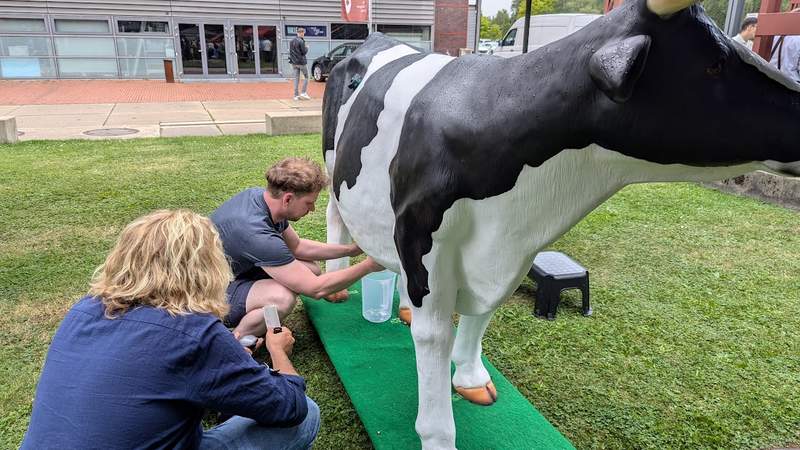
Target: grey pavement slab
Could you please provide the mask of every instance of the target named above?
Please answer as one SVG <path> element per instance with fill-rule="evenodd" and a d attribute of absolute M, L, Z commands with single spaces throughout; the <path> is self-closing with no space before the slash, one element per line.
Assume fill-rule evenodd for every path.
<path fill-rule="evenodd" d="M 102 127 L 108 115 L 107 114 L 84 114 L 74 113 L 70 115 L 15 115 L 17 118 L 17 126 L 20 130 L 25 131 L 29 128 L 36 128 L 43 129 L 52 128 L 89 126 L 98 127 Z"/>
<path fill-rule="evenodd" d="M 157 125 L 161 122 L 183 122 L 210 121 L 211 117 L 205 112 L 165 111 L 167 112 L 157 112 L 128 114 L 122 113 L 118 114 L 112 113 L 106 122 L 106 126 L 120 126 L 129 125 L 133 126 L 142 125 Z"/>
<path fill-rule="evenodd" d="M 266 127 L 264 122 L 260 123 L 246 124 L 221 124 L 217 126 L 222 130 L 223 134 L 228 135 L 262 134 L 265 134 L 266 130 Z"/>
<path fill-rule="evenodd" d="M 211 117 L 216 121 L 250 120 L 261 120 L 263 121 L 265 113 L 277 111 L 275 110 L 255 109 L 251 109 L 236 110 L 209 110 Z M 289 108 L 284 111 L 291 111 Z"/>
<path fill-rule="evenodd" d="M 202 103 L 207 110 L 227 110 L 250 109 L 264 109 L 269 110 L 291 108 L 282 101 L 278 100 L 256 100 L 252 101 L 207 101 Z"/>
<path fill-rule="evenodd" d="M 114 108 L 112 114 L 133 114 L 144 113 L 167 112 L 204 112 L 205 110 L 203 103 L 199 102 L 184 102 L 162 103 L 118 103 Z"/>
<path fill-rule="evenodd" d="M 108 127 L 67 127 L 24 130 L 24 134 L 18 139 L 22 140 L 39 140 L 44 139 L 48 140 L 57 139 L 85 139 L 89 140 L 108 139 L 129 139 L 149 137 L 159 137 L 159 130 L 158 126 L 136 127 L 140 131 L 135 134 L 113 137 L 104 137 L 88 136 L 82 133 L 89 130 Z"/>
<path fill-rule="evenodd" d="M 222 134 L 217 126 L 211 125 L 202 125 L 198 126 L 178 126 L 162 127 L 160 134 L 163 137 L 197 136 L 218 136 Z"/>
<path fill-rule="evenodd" d="M 13 112 L 15 116 L 34 116 L 47 115 L 51 116 L 62 115 L 89 114 L 108 114 L 114 106 L 114 104 L 66 104 L 62 105 L 23 105 Z"/>
<path fill-rule="evenodd" d="M 14 111 L 15 111 L 21 107 L 17 105 L 0 105 L 0 115 L 4 116 L 9 115 L 13 115 Z"/>

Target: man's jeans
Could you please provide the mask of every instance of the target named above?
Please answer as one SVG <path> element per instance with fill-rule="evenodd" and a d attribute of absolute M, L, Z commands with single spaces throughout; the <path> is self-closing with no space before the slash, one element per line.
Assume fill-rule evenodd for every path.
<path fill-rule="evenodd" d="M 320 412 L 318 406 L 307 396 L 308 410 L 308 415 L 302 423 L 294 427 L 288 428 L 273 428 L 261 426 L 254 420 L 238 416 L 234 416 L 225 422 L 205 432 L 200 445 L 200 450 L 234 449 L 241 450 L 259 449 L 302 450 L 311 449 L 314 440 L 319 430 L 320 422 Z"/>
<path fill-rule="evenodd" d="M 300 76 L 301 72 L 304 77 L 304 82 L 303 86 L 302 93 L 307 93 L 307 88 L 309 75 L 307 65 L 299 65 L 293 64 L 295 77 L 294 82 L 294 96 L 299 96 L 298 88 Z"/>

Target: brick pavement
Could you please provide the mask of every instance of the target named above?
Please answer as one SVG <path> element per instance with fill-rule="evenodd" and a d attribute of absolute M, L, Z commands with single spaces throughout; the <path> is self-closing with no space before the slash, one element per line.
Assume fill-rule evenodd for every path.
<path fill-rule="evenodd" d="M 293 94 L 293 85 L 291 80 L 281 80 L 262 82 L 205 82 L 168 84 L 163 81 L 137 80 L 54 80 L 20 81 L 0 80 L 0 105 L 50 105 L 73 104 L 126 103 L 158 103 L 162 102 L 267 100 L 290 99 Z M 322 99 L 325 84 L 309 81 L 309 95 L 316 99 Z"/>

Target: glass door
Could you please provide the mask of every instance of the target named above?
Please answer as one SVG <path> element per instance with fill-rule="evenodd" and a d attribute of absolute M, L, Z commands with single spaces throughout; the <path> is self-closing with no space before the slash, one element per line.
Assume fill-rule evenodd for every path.
<path fill-rule="evenodd" d="M 179 23 L 180 56 L 183 74 L 188 75 L 204 75 L 203 53 L 200 38 L 200 24 L 191 24 Z"/>
<path fill-rule="evenodd" d="M 259 67 L 261 75 L 278 73 L 278 57 L 279 53 L 277 45 L 277 27 L 273 26 L 260 26 L 258 28 L 259 50 Z"/>
<path fill-rule="evenodd" d="M 257 73 L 257 65 L 258 49 L 255 40 L 254 26 L 248 25 L 234 25 L 234 40 L 236 59 L 239 76 L 255 76 Z"/>
<path fill-rule="evenodd" d="M 228 75 L 226 45 L 224 25 L 220 24 L 203 24 L 206 49 L 206 75 Z"/>
<path fill-rule="evenodd" d="M 204 77 L 229 77 L 227 48 L 225 28 L 223 24 L 213 23 L 194 23 L 178 22 L 178 34 L 181 66 L 183 75 L 191 78 Z"/>

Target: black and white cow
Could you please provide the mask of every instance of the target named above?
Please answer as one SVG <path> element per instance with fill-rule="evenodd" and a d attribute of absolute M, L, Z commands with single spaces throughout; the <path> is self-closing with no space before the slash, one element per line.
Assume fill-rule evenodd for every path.
<path fill-rule="evenodd" d="M 514 292 L 527 272 L 534 256 L 625 185 L 642 182 L 722 179 L 761 168 L 796 177 L 800 172 L 800 87 L 723 34 L 692 0 L 633 0 L 576 33 L 526 55 L 510 59 L 471 55 L 459 58 L 425 53 L 379 34 L 372 35 L 353 55 L 336 66 L 329 78 L 323 106 L 325 160 L 334 185 L 328 211 L 329 242 L 345 242 L 352 236 L 365 252 L 387 268 L 401 274 L 402 307 L 413 303 L 412 335 L 415 343 L 419 383 L 419 409 L 416 426 L 424 448 L 454 448 L 455 434 L 450 397 L 450 360 L 457 366 L 451 382 L 468 400 L 491 405 L 497 394 L 480 360 L 481 338 L 494 311 Z M 452 336 L 452 313 L 462 314 L 456 337 Z"/>

